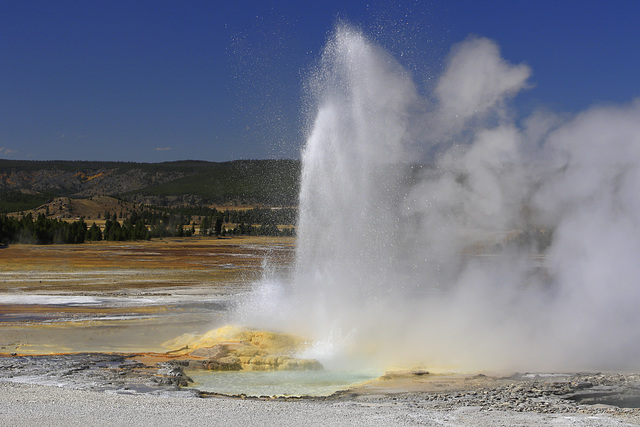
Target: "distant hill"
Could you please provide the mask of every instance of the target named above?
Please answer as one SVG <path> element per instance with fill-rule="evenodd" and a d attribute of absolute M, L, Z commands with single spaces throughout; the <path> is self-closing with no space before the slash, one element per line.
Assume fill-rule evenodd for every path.
<path fill-rule="evenodd" d="M 120 200 L 107 196 L 90 196 L 90 198 L 81 199 L 77 199 L 66 197 L 57 197 L 48 202 L 29 211 L 35 219 L 40 214 L 44 214 L 47 218 L 58 219 L 74 220 L 82 217 L 88 220 L 94 220 L 99 219 L 107 212 L 118 215 L 122 212 L 130 212 L 139 207 L 132 203 Z"/>
<path fill-rule="evenodd" d="M 95 196 L 113 196 L 134 202 L 166 206 L 185 204 L 248 204 L 292 206 L 297 204 L 300 170 L 300 162 L 293 160 L 242 160 L 227 162 L 182 161 L 159 163 L 97 162 L 73 161 L 21 161 L 0 159 L 0 212 L 30 209 L 56 197 L 85 198 Z"/>

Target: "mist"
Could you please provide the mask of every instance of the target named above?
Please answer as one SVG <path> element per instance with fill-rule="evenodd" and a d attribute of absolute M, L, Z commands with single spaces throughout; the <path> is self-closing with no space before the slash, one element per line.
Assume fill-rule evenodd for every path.
<path fill-rule="evenodd" d="M 265 276 L 257 290 L 237 312 L 242 322 L 298 333 L 315 342 L 304 357 L 316 357 L 327 366 L 373 366 L 384 368 L 422 365 L 432 370 L 478 371 L 596 369 L 639 369 L 640 261 L 640 104 L 596 106 L 572 116 L 542 110 L 522 119 L 510 101 L 529 86 L 532 70 L 525 64 L 513 64 L 503 57 L 496 42 L 473 36 L 454 46 L 434 87 L 420 89 L 399 62 L 356 29 L 342 23 L 331 36 L 308 86 L 312 106 L 303 158 L 296 265 L 290 277 Z"/>

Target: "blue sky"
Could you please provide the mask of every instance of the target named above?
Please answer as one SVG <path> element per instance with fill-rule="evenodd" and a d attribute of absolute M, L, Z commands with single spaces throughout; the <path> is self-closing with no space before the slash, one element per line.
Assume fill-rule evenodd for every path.
<path fill-rule="evenodd" d="M 640 24 L 640 1 L 515 0 L 422 2 L 418 1 L 232 1 L 16 1 L 0 0 L 0 158 L 44 160 L 106 160 L 152 162 L 191 159 L 214 161 L 255 158 L 297 158 L 303 144 L 304 82 L 338 18 L 352 23 L 392 53 L 412 73 L 419 86 L 425 87 L 439 75 L 450 47 L 472 34 L 487 37 L 499 43 L 504 58 L 513 63 L 526 62 L 532 69 L 531 87 L 514 101 L 522 116 L 540 108 L 571 114 L 601 103 L 627 103 L 640 96 Z"/>

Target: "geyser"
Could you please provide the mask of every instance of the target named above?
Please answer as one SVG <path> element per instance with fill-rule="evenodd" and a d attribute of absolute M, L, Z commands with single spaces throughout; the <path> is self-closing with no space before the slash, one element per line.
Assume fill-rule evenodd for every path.
<path fill-rule="evenodd" d="M 318 357 L 323 364 L 342 363 L 382 367 L 423 364 L 427 367 L 462 370 L 639 368 L 640 276 L 640 103 L 592 108 L 572 117 L 542 111 L 516 121 L 507 101 L 526 87 L 531 71 L 526 65 L 514 65 L 502 58 L 494 41 L 472 37 L 454 47 L 436 84 L 429 88 L 417 88 L 409 73 L 388 53 L 350 26 L 340 24 L 328 42 L 309 85 L 313 105 L 303 163 L 295 272 L 287 280 L 264 279 L 264 285 L 241 311 L 244 321 L 286 330 L 312 338 L 316 344 L 306 357 Z"/>

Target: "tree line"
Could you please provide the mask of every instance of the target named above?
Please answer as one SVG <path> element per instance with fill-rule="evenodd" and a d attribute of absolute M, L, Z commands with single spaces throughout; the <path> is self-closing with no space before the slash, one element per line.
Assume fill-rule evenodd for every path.
<path fill-rule="evenodd" d="M 155 220 L 151 224 L 136 213 L 132 214 L 121 222 L 114 216 L 107 215 L 103 231 L 95 222 L 89 227 L 83 218 L 73 222 L 68 222 L 58 219 L 50 219 L 41 213 L 34 219 L 32 214 L 28 213 L 20 218 L 4 215 L 0 216 L 0 243 L 4 245 L 13 243 L 34 244 L 78 244 L 87 241 L 97 241 L 104 240 L 115 241 L 148 240 L 155 237 L 175 237 L 190 236 L 194 234 L 195 225 L 190 230 L 180 219 L 167 216 Z"/>
<path fill-rule="evenodd" d="M 248 209 L 219 210 L 208 206 L 186 206 L 170 208 L 151 206 L 149 208 L 154 211 L 162 211 L 172 215 L 180 215 L 190 219 L 194 217 L 216 217 L 221 216 L 224 223 L 233 223 L 238 224 L 242 222 L 249 224 L 262 225 L 295 225 L 297 218 L 297 209 L 285 207 L 281 208 L 259 208 L 259 207 Z"/>
<path fill-rule="evenodd" d="M 60 219 L 50 219 L 41 213 L 35 219 L 32 213 L 18 217 L 0 216 L 0 244 L 22 243 L 27 244 L 78 244 L 87 241 L 98 241 L 102 240 L 115 241 L 146 240 L 165 237 L 189 237 L 197 234 L 207 236 L 243 235 L 264 236 L 295 236 L 294 226 L 279 228 L 277 224 L 292 224 L 292 208 L 284 212 L 258 208 L 244 211 L 219 211 L 214 208 L 206 208 L 210 210 L 198 212 L 208 215 L 194 217 L 177 210 L 170 213 L 149 209 L 129 212 L 120 222 L 116 213 L 104 212 L 105 225 L 102 230 L 95 222 L 89 227 L 83 217 L 74 222 L 67 222 Z"/>
<path fill-rule="evenodd" d="M 4 215 L 0 217 L 0 243 L 4 245 L 11 243 L 40 244 L 51 244 L 56 243 L 61 244 L 65 243 L 72 244 L 84 243 L 87 239 L 88 231 L 86 223 L 82 219 L 72 223 L 68 223 L 61 220 L 57 220 L 47 219 L 44 214 L 39 214 L 35 220 L 30 212 L 20 219 Z"/>

